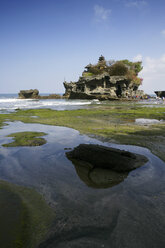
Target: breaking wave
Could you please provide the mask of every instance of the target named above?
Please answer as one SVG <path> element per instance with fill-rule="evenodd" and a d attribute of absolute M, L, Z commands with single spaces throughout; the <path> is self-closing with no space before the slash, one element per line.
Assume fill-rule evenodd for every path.
<path fill-rule="evenodd" d="M 99 102 L 100 101 L 88 100 L 78 100 L 58 99 L 52 99 L 44 100 L 26 99 L 6 98 L 0 98 L 0 111 L 2 112 L 4 111 L 11 112 L 17 109 L 31 109 L 48 108 L 56 110 L 69 110 L 81 108 L 86 105 L 94 104 L 98 104 Z"/>

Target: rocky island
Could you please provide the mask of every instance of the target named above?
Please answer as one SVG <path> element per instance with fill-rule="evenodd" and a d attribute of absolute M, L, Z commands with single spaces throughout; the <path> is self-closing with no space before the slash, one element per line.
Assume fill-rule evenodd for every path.
<path fill-rule="evenodd" d="M 39 93 L 38 89 L 31 89 L 29 90 L 20 90 L 19 94 L 18 92 L 19 99 L 61 99 L 62 97 L 61 95 L 57 94 L 53 94 L 45 95 L 43 96 L 39 95 Z"/>
<path fill-rule="evenodd" d="M 71 83 L 64 82 L 65 94 L 62 96 L 58 94 L 52 94 L 43 96 L 39 95 L 39 91 L 36 89 L 25 90 L 21 90 L 18 95 L 20 99 L 59 99 L 63 98 L 74 99 L 91 99 L 106 100 L 133 99 L 137 97 L 142 99 L 145 95 L 143 91 L 138 89 L 141 84 L 143 79 L 138 77 L 138 73 L 143 69 L 141 61 L 136 62 L 132 62 L 128 60 L 124 60 L 116 61 L 112 60 L 108 61 L 105 60 L 104 56 L 101 55 L 99 58 L 98 63 L 93 65 L 91 64 L 87 65 L 81 76 L 77 82 L 69 82 Z"/>
<path fill-rule="evenodd" d="M 142 61 L 136 62 L 131 62 L 127 60 L 115 61 L 114 60 L 108 61 L 105 60 L 104 56 L 101 55 L 99 58 L 98 63 L 94 65 L 90 64 L 85 67 L 85 70 L 82 75 L 77 82 L 69 82 L 71 83 L 64 82 L 65 92 L 64 96 L 70 99 L 93 99 L 106 100 L 125 99 L 139 97 L 143 97 L 145 93 L 141 90 L 137 90 L 142 83 L 142 79 L 138 77 L 138 73 L 142 70 Z"/>

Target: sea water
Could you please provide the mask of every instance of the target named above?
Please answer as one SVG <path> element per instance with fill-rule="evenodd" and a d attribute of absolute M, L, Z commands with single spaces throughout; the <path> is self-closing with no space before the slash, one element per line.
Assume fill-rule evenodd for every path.
<path fill-rule="evenodd" d="M 0 113 L 12 112 L 18 109 L 24 109 L 22 110 L 31 109 L 45 109 L 47 108 L 55 110 L 71 110 L 85 108 L 90 105 L 93 104 L 101 104 L 101 103 L 98 99 L 92 100 L 83 100 L 77 99 L 79 100 L 73 99 L 75 100 L 67 99 L 20 99 L 18 98 L 18 94 L 0 94 Z M 144 106 L 151 107 L 161 107 L 159 106 L 165 107 L 165 101 L 164 101 L 160 99 L 150 98 L 152 99 L 144 100 L 140 100 L 139 102 L 135 102 L 137 103 Z M 50 95 L 48 94 L 40 94 L 43 95 Z"/>
<path fill-rule="evenodd" d="M 0 113 L 8 112 L 12 112 L 18 109 L 25 109 L 23 110 L 30 109 L 34 109 L 47 108 L 57 110 L 69 110 L 78 109 L 91 104 L 99 104 L 99 101 L 95 100 L 79 100 L 59 99 L 18 99 L 18 95 L 16 94 L 0 94 Z"/>

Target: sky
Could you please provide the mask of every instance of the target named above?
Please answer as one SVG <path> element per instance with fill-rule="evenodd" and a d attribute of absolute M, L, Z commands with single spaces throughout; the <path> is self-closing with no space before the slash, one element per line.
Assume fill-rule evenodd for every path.
<path fill-rule="evenodd" d="M 0 93 L 17 93 L 23 89 L 32 89 L 36 88 L 42 93 L 60 93 L 64 92 L 63 82 L 77 81 L 81 75 L 86 65 L 90 63 L 97 63 L 98 59 L 101 54 L 108 60 L 113 59 L 115 60 L 126 59 L 133 61 L 141 60 L 143 64 L 143 69 L 139 76 L 143 78 L 143 85 L 140 87 L 147 93 L 152 93 L 156 90 L 165 90 L 165 0 L 62 0 L 0 0 Z"/>

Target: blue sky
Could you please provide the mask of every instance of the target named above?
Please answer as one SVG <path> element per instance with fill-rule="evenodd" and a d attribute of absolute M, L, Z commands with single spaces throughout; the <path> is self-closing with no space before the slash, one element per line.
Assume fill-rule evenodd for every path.
<path fill-rule="evenodd" d="M 140 75 L 144 79 L 142 88 L 148 93 L 153 93 L 154 90 L 165 90 L 165 1 L 161 0 L 81 0 L 4 0 L 0 0 L 0 93 L 16 93 L 22 89 L 38 88 L 40 92 L 55 92 L 57 93 L 64 92 L 63 81 L 77 81 L 88 62 L 96 63 L 100 55 L 103 54 L 107 60 L 111 59 L 120 60 L 118 59 L 142 60 L 144 68 Z"/>

